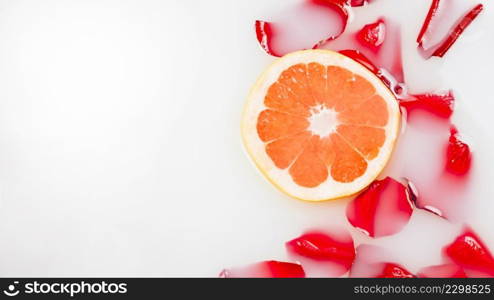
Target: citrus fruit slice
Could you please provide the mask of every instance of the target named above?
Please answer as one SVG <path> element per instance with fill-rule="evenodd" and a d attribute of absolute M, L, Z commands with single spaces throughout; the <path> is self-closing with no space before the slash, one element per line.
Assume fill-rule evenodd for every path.
<path fill-rule="evenodd" d="M 344 55 L 328 50 L 305 50 L 289 54 L 275 61 L 260 77 L 249 94 L 242 118 L 242 137 L 247 151 L 254 162 L 265 177 L 283 192 L 298 199 L 316 201 L 334 199 L 351 195 L 363 189 L 375 179 L 385 166 L 391 155 L 400 126 L 400 114 L 398 104 L 394 96 L 381 80 L 365 67 Z"/>

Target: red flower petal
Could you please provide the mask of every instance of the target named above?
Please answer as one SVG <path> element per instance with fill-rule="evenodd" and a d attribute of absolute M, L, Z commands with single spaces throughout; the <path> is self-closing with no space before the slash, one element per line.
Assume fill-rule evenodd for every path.
<path fill-rule="evenodd" d="M 372 23 L 368 24 L 364 26 L 361 30 L 357 32 L 356 37 L 357 41 L 363 46 L 368 48 L 376 52 L 384 42 L 386 34 L 386 25 L 382 19 Z"/>
<path fill-rule="evenodd" d="M 467 174 L 471 168 L 472 156 L 469 146 L 465 143 L 458 139 L 456 129 L 452 128 L 450 137 L 446 152 L 446 171 L 454 175 L 462 176 Z"/>
<path fill-rule="evenodd" d="M 371 0 L 350 0 L 350 5 L 353 7 L 358 7 L 363 6 L 371 2 Z"/>
<path fill-rule="evenodd" d="M 442 118 L 449 119 L 453 113 L 455 97 L 451 91 L 447 91 L 449 92 L 441 94 L 436 94 L 428 93 L 424 94 L 410 95 L 409 99 L 404 100 L 400 101 L 400 105 L 407 110 L 408 114 L 412 114 L 414 110 L 421 110 L 429 112 L 437 116 Z"/>
<path fill-rule="evenodd" d="M 380 237 L 394 234 L 400 231 L 408 222 L 413 211 L 413 208 L 407 187 L 391 178 L 387 177 L 385 179 L 375 181 L 349 204 L 346 212 L 348 221 L 355 227 L 372 237 Z"/>
<path fill-rule="evenodd" d="M 444 255 L 450 259 L 456 264 L 465 270 L 465 272 L 471 271 L 483 273 L 488 276 L 494 276 L 494 258 L 489 250 L 475 233 L 469 228 L 465 228 L 462 234 L 455 239 L 451 244 L 443 248 Z"/>
<path fill-rule="evenodd" d="M 440 42 L 430 47 L 425 47 L 424 44 L 428 37 L 434 30 L 432 27 L 433 20 L 437 17 L 441 4 L 441 0 L 433 0 L 425 20 L 417 38 L 417 43 L 419 44 L 419 48 L 427 58 L 432 56 L 443 57 L 465 30 L 482 11 L 483 9 L 483 4 L 478 4 L 465 15 L 461 17 Z"/>
<path fill-rule="evenodd" d="M 367 68 L 375 74 L 379 74 L 379 68 L 378 68 L 364 55 L 359 51 L 357 50 L 348 49 L 346 50 L 342 50 L 338 52 L 358 62 Z"/>
<path fill-rule="evenodd" d="M 265 263 L 268 270 L 271 276 L 269 277 L 278 278 L 301 278 L 305 277 L 305 273 L 301 265 L 293 263 L 274 261 L 267 261 Z"/>
<path fill-rule="evenodd" d="M 255 24 L 255 28 L 257 39 L 260 45 L 264 51 L 270 55 L 278 57 L 282 56 L 276 52 L 272 49 L 271 43 L 273 34 L 273 30 L 272 25 L 268 22 L 261 21 L 256 19 Z"/>
<path fill-rule="evenodd" d="M 246 267 L 238 268 L 226 269 L 221 272 L 219 276 L 225 278 L 301 278 L 305 277 L 305 272 L 300 264 L 270 260 L 272 261 L 265 261 L 254 264 Z"/>
<path fill-rule="evenodd" d="M 321 232 L 313 231 L 304 234 L 301 236 L 286 243 L 286 247 L 289 253 L 299 255 L 320 262 L 333 262 L 340 265 L 344 268 L 345 272 L 348 271 L 355 258 L 355 250 L 353 241 L 349 233 L 345 232 L 342 236 L 331 235 Z"/>
<path fill-rule="evenodd" d="M 427 267 L 422 269 L 418 272 L 418 277 L 427 278 L 466 278 L 467 276 L 462 268 L 454 264 L 442 264 L 444 265 L 439 265 Z"/>
<path fill-rule="evenodd" d="M 308 0 L 317 5 L 319 5 L 333 9 L 338 15 L 340 19 L 339 20 L 340 24 L 342 24 L 342 28 L 340 32 L 334 35 L 328 37 L 322 40 L 317 42 L 313 47 L 313 49 L 317 49 L 322 45 L 332 40 L 336 39 L 344 33 L 348 24 L 349 15 L 348 6 L 348 0 Z"/>
<path fill-rule="evenodd" d="M 345 50 L 340 50 L 339 53 L 344 55 L 356 61 L 364 66 L 372 72 L 383 81 L 384 84 L 398 97 L 402 93 L 403 89 L 403 85 L 398 83 L 396 79 L 390 74 L 378 68 L 374 63 L 358 50 L 347 49 Z"/>
<path fill-rule="evenodd" d="M 417 38 L 417 42 L 421 47 L 427 32 L 430 30 L 429 28 L 431 24 L 432 19 L 435 17 L 439 8 L 440 0 L 432 0 L 432 2 L 425 20 L 422 26 L 418 36 Z"/>
<path fill-rule="evenodd" d="M 348 0 L 306 0 L 311 5 L 327 8 L 335 12 L 338 19 L 337 22 L 341 24 L 341 30 L 335 34 L 333 34 L 319 41 L 314 41 L 313 49 L 315 49 L 326 43 L 339 37 L 345 30 L 348 22 L 349 14 L 349 5 Z M 282 56 L 290 51 L 279 49 L 272 42 L 276 33 L 273 24 L 269 22 L 259 20 L 255 20 L 255 25 L 256 37 L 261 47 L 267 54 L 278 57 Z M 297 50 L 301 50 L 305 47 L 301 47 Z M 334 18 L 333 14 L 331 17 Z"/>
<path fill-rule="evenodd" d="M 483 4 L 479 4 L 465 15 L 450 32 L 441 44 L 434 52 L 431 56 L 443 57 L 446 53 L 461 35 L 464 31 L 471 23 L 480 14 L 483 9 Z"/>
<path fill-rule="evenodd" d="M 375 277 L 380 278 L 414 278 L 415 276 L 410 272 L 403 267 L 397 264 L 393 263 L 384 263 L 382 267 L 382 272 L 377 276 Z"/>

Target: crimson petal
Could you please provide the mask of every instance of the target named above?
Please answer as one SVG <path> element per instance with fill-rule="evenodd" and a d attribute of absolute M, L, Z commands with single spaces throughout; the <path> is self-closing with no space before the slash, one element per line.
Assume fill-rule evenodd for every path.
<path fill-rule="evenodd" d="M 452 92 L 453 91 L 449 91 L 445 93 L 430 93 L 411 95 L 406 99 L 401 100 L 399 105 L 407 110 L 408 114 L 412 114 L 414 110 L 419 110 L 426 111 L 444 119 L 449 119 L 453 112 L 454 108 L 454 104 L 455 98 Z"/>
<path fill-rule="evenodd" d="M 421 48 L 427 32 L 430 30 L 429 28 L 431 24 L 432 20 L 436 15 L 439 8 L 439 5 L 441 0 L 432 0 L 430 8 L 422 26 L 418 36 L 417 38 L 417 42 Z"/>
<path fill-rule="evenodd" d="M 219 277 L 226 278 L 301 278 L 305 277 L 305 272 L 300 264 L 271 260 L 257 263 L 244 267 L 228 269 L 223 270 L 219 275 Z"/>
<path fill-rule="evenodd" d="M 431 56 L 443 57 L 461 35 L 464 31 L 483 10 L 483 4 L 479 4 L 476 6 L 464 16 L 450 32 L 440 45 L 434 52 Z"/>
<path fill-rule="evenodd" d="M 256 36 L 259 43 L 261 47 L 264 51 L 270 55 L 278 57 L 282 56 L 281 55 L 274 51 L 272 45 L 273 27 L 271 23 L 263 21 L 257 20 L 255 22 L 255 26 Z"/>
<path fill-rule="evenodd" d="M 398 81 L 390 74 L 377 67 L 373 62 L 360 51 L 351 49 L 346 49 L 344 50 L 340 50 L 339 53 L 348 57 L 356 61 L 368 69 L 372 72 L 379 78 L 380 78 L 385 85 L 399 98 L 403 90 L 404 85 L 396 82 Z"/>
<path fill-rule="evenodd" d="M 469 171 L 471 167 L 472 159 L 472 155 L 469 146 L 458 138 L 456 129 L 452 128 L 450 137 L 446 152 L 446 171 L 454 175 L 461 176 L 466 175 Z"/>
<path fill-rule="evenodd" d="M 387 262 L 382 264 L 382 270 L 380 274 L 375 277 L 380 278 L 412 278 L 417 277 L 414 275 L 402 266 L 400 265 L 395 263 L 391 263 Z"/>
<path fill-rule="evenodd" d="M 381 19 L 375 22 L 365 25 L 361 30 L 357 32 L 356 36 L 357 40 L 361 45 L 370 49 L 376 52 L 384 42 L 386 34 L 386 26 L 383 19 Z"/>
<path fill-rule="evenodd" d="M 425 49 L 424 44 L 428 35 L 435 29 L 431 27 L 432 22 L 439 12 L 441 1 L 439 0 L 432 0 L 432 2 L 422 27 L 417 38 L 417 41 L 419 48 L 427 58 L 434 56 L 439 57 L 443 57 L 458 39 L 466 29 L 478 16 L 483 10 L 483 5 L 479 4 L 477 5 L 458 20 L 455 25 L 451 28 L 445 37 L 438 43 L 430 48 L 431 50 Z"/>
<path fill-rule="evenodd" d="M 479 276 L 479 272 L 484 276 L 494 277 L 494 259 L 490 251 L 480 239 L 473 231 L 471 228 L 466 227 L 460 235 L 450 244 L 443 248 L 443 254 L 453 262 L 465 270 L 466 273 L 470 272 L 474 272 L 475 276 Z"/>
<path fill-rule="evenodd" d="M 343 25 L 341 31 L 335 35 L 330 36 L 316 43 L 313 47 L 313 49 L 316 49 L 328 42 L 336 39 L 344 33 L 348 24 L 349 15 L 348 6 L 348 0 L 308 0 L 317 5 L 319 5 L 333 9 L 337 13 L 340 18 L 340 21 Z"/>
<path fill-rule="evenodd" d="M 346 213 L 348 221 L 355 227 L 359 229 L 371 237 L 379 237 L 391 235 L 401 231 L 408 222 L 413 211 L 413 207 L 408 188 L 401 183 L 387 176 L 385 179 L 375 181 L 363 192 L 358 196 L 348 205 Z"/>
<path fill-rule="evenodd" d="M 371 2 L 371 0 L 350 0 L 350 5 L 353 7 L 358 7 L 363 6 Z"/>
<path fill-rule="evenodd" d="M 353 240 L 351 236 L 348 232 L 338 235 L 330 234 L 319 231 L 310 231 L 286 243 L 286 247 L 288 252 L 293 255 L 294 254 L 320 262 L 333 262 L 343 267 L 344 271 L 343 273 L 349 270 L 355 258 L 355 249 Z"/>
<path fill-rule="evenodd" d="M 364 55 L 360 52 L 361 51 L 350 49 L 346 49 L 348 50 L 342 50 L 338 52 L 358 62 L 377 75 L 379 72 L 379 68 L 378 68 Z"/>
<path fill-rule="evenodd" d="M 335 12 L 339 18 L 339 22 L 342 24 L 340 32 L 334 34 L 314 43 L 312 48 L 316 49 L 326 43 L 339 37 L 346 29 L 349 17 L 349 11 L 350 5 L 348 0 L 307 0 L 309 4 L 322 7 L 328 8 Z M 262 49 L 271 56 L 280 57 L 284 55 L 286 51 L 279 49 L 273 45 L 273 38 L 276 33 L 273 23 L 261 20 L 255 20 L 255 30 L 257 39 Z M 302 48 L 298 50 L 303 50 Z"/>

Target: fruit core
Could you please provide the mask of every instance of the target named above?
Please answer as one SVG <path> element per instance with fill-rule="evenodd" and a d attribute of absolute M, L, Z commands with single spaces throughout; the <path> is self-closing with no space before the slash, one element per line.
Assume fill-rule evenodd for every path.
<path fill-rule="evenodd" d="M 328 137 L 332 133 L 336 130 L 337 123 L 337 113 L 333 109 L 329 109 L 322 105 L 318 105 L 311 108 L 311 115 L 309 118 L 309 130 L 313 135 L 317 135 L 322 138 Z"/>

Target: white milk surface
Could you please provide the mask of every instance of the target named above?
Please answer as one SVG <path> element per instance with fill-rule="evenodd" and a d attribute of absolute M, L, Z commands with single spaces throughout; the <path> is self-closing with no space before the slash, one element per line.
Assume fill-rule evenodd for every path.
<path fill-rule="evenodd" d="M 357 243 L 372 243 L 384 247 L 413 272 L 424 266 L 441 263 L 440 248 L 454 238 L 460 227 L 425 212 L 415 211 L 408 226 L 397 235 L 375 240 L 365 237 L 348 225 L 344 212 L 348 200 L 313 204 L 291 199 L 278 191 L 261 177 L 244 152 L 240 137 L 240 117 L 246 94 L 259 74 L 273 60 L 258 47 L 253 28 L 255 18 L 268 20 L 284 7 L 299 2 L 292 0 L 207 1 L 151 0 L 45 0 L 0 0 L 0 276 L 217 276 L 221 269 L 267 259 L 287 260 L 283 244 L 308 229 L 344 226 L 350 230 Z M 393 16 L 402 22 L 404 60 L 407 79 L 413 92 L 453 88 L 458 98 L 454 121 L 473 146 L 475 170 L 468 222 L 494 251 L 493 129 L 494 105 L 492 75 L 494 68 L 494 4 L 485 0 L 485 10 L 443 59 L 420 60 L 415 40 L 430 3 L 426 0 L 405 1 L 376 0 L 355 23 L 356 28 L 382 15 Z"/>

